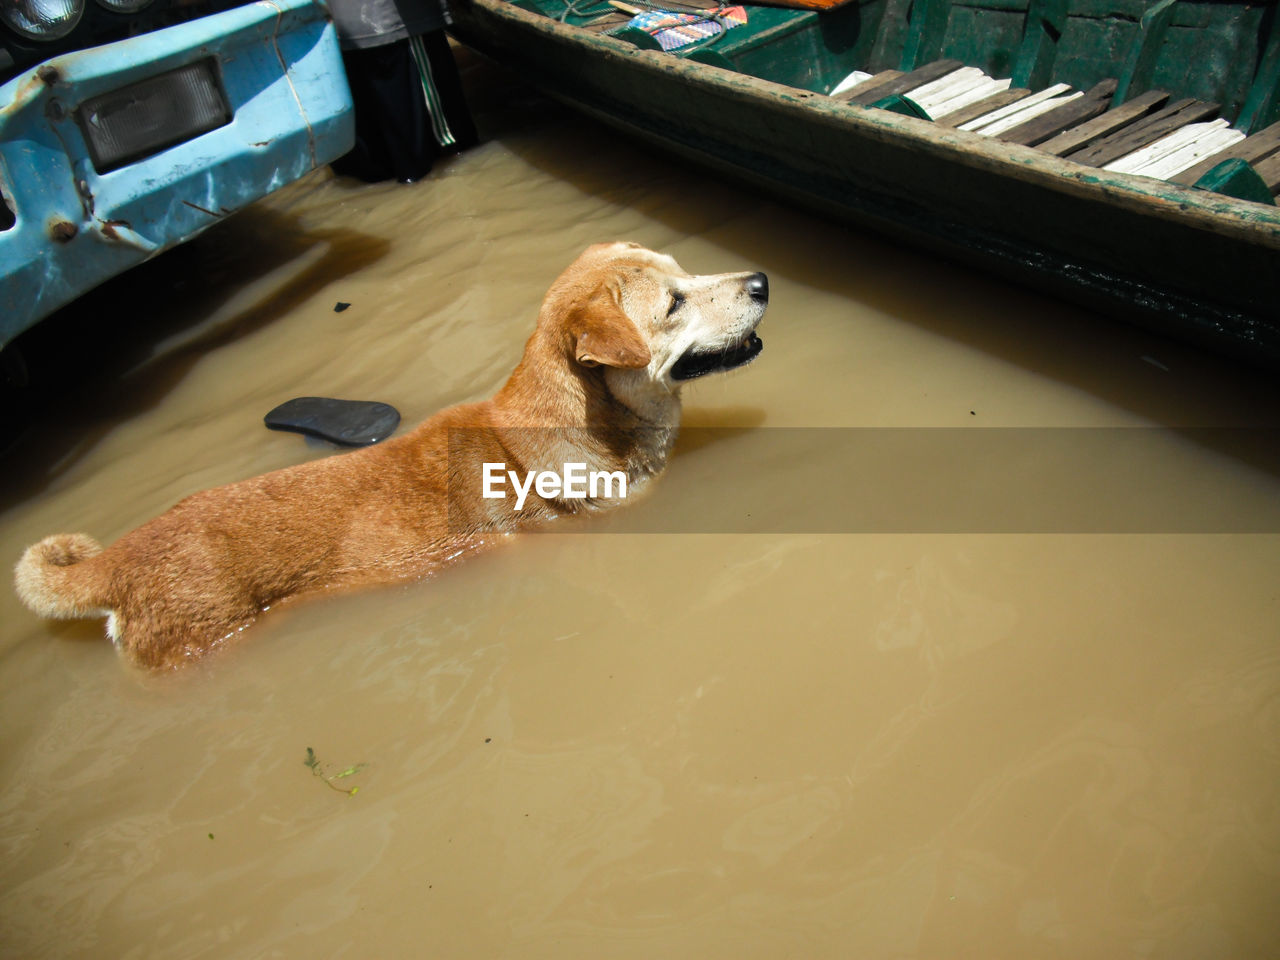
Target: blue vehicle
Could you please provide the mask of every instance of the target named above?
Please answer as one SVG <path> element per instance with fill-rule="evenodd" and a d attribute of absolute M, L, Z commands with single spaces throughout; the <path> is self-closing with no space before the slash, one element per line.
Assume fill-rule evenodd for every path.
<path fill-rule="evenodd" d="M 197 234 L 242 207 L 349 151 L 354 135 L 351 99 L 329 11 L 315 0 L 0 0 L 0 339 L 0 347 L 49 314 L 105 280 Z"/>

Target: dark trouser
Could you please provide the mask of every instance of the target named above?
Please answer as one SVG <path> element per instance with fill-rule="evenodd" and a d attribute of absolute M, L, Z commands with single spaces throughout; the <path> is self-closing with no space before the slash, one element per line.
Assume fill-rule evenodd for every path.
<path fill-rule="evenodd" d="M 477 136 L 463 95 L 457 67 L 443 30 L 370 48 L 345 50 L 342 54 L 354 102 L 356 141 L 352 151 L 331 165 L 337 173 L 372 182 L 389 179 L 412 181 L 427 175 L 435 159 L 444 153 L 455 152 L 476 144 Z"/>

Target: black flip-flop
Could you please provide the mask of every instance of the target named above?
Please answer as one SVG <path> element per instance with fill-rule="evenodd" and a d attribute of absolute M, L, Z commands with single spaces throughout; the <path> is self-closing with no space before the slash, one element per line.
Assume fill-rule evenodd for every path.
<path fill-rule="evenodd" d="M 288 401 L 271 410 L 263 419 L 269 429 L 295 432 L 345 446 L 364 446 L 380 442 L 392 434 L 400 422 L 400 414 L 395 408 L 385 403 L 369 401 L 352 401 L 318 397 L 300 397 Z"/>

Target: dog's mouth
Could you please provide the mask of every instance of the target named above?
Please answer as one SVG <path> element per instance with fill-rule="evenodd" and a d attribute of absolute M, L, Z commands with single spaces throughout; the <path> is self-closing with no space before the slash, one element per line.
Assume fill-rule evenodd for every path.
<path fill-rule="evenodd" d="M 753 331 L 742 342 L 727 348 L 702 352 L 691 349 L 681 356 L 671 368 L 671 377 L 675 380 L 689 380 L 714 372 L 729 370 L 744 365 L 754 359 L 763 349 L 763 342 Z"/>

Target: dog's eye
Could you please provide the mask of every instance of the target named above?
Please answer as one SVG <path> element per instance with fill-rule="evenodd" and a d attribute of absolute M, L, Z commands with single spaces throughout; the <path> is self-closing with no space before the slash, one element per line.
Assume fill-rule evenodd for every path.
<path fill-rule="evenodd" d="M 673 292 L 672 294 L 671 303 L 667 312 L 667 316 L 671 316 L 674 312 L 682 306 L 685 301 L 684 295 L 678 292 Z"/>

